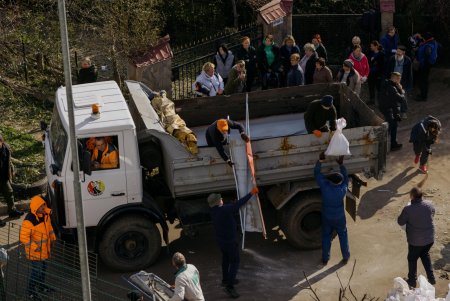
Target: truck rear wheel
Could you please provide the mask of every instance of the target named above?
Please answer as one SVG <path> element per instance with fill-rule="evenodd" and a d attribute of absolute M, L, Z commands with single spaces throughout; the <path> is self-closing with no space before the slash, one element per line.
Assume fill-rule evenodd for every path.
<path fill-rule="evenodd" d="M 282 209 L 281 220 L 281 227 L 286 236 L 287 239 L 294 247 L 304 249 L 316 249 L 321 247 L 321 213 L 322 203 L 320 193 L 311 193 L 299 194 L 291 200 L 289 205 Z"/>
<path fill-rule="evenodd" d="M 135 271 L 143 269 L 155 262 L 161 251 L 161 236 L 159 231 L 155 224 L 147 218 L 139 216 L 126 216 L 114 222 L 106 229 L 101 238 L 99 245 L 99 253 L 102 260 L 107 266 L 116 270 L 125 271 Z"/>

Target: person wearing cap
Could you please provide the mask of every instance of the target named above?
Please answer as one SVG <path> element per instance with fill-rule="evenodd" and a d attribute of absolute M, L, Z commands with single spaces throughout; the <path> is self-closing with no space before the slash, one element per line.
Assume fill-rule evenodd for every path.
<path fill-rule="evenodd" d="M 172 258 L 172 265 L 177 269 L 175 282 L 175 286 L 174 295 L 167 301 L 204 301 L 205 299 L 203 295 L 202 289 L 200 285 L 200 276 L 199 272 L 195 266 L 191 264 L 187 264 L 184 256 L 181 252 L 176 252 Z"/>
<path fill-rule="evenodd" d="M 320 188 L 322 196 L 322 262 L 325 266 L 330 258 L 330 250 L 333 231 L 337 232 L 339 238 L 340 246 L 344 264 L 346 264 L 350 256 L 345 213 L 343 201 L 348 189 L 348 176 L 346 168 L 343 164 L 344 156 L 340 156 L 336 161 L 339 165 L 341 171 L 332 174 L 327 177 L 321 173 L 321 166 L 324 161 L 325 163 L 325 154 L 322 152 L 319 157 L 319 159 L 316 163 L 314 170 L 315 179 Z"/>
<path fill-rule="evenodd" d="M 234 285 L 238 283 L 236 276 L 238 271 L 240 260 L 239 248 L 237 232 L 237 224 L 234 216 L 236 215 L 239 209 L 243 205 L 259 192 L 258 188 L 255 185 L 249 193 L 240 199 L 233 203 L 224 204 L 221 195 L 216 193 L 210 194 L 207 199 L 210 209 L 213 227 L 215 228 L 216 239 L 222 254 L 222 285 L 225 286 L 225 290 L 228 295 L 233 298 L 238 298 L 239 294 L 235 290 Z"/>
<path fill-rule="evenodd" d="M 13 191 L 11 183 L 13 176 L 13 166 L 12 162 L 11 149 L 9 145 L 5 142 L 2 135 L 0 135 L 0 192 L 3 196 L 8 206 L 8 214 L 10 218 L 17 218 L 23 215 L 24 213 L 19 211 L 15 208 Z M 5 222 L 2 220 L 0 220 L 0 227 L 5 226 Z"/>
<path fill-rule="evenodd" d="M 397 72 L 401 74 L 401 85 L 406 92 L 410 91 L 413 87 L 412 66 L 412 62 L 411 58 L 406 55 L 406 47 L 403 45 L 399 45 L 396 50 L 395 55 L 391 56 L 387 62 L 387 66 L 385 71 L 386 73 L 386 77 L 389 77 L 392 72 Z"/>
<path fill-rule="evenodd" d="M 379 98 L 379 108 L 381 112 L 384 116 L 389 125 L 389 129 L 391 145 L 391 151 L 396 151 L 402 149 L 402 144 L 397 143 L 397 134 L 398 122 L 402 121 L 401 112 L 401 106 L 406 107 L 405 103 L 406 101 L 405 96 L 405 92 L 402 87 L 400 83 L 401 79 L 401 74 L 397 72 L 393 72 L 390 77 L 390 79 L 385 80 L 381 88 L 381 92 Z"/>
<path fill-rule="evenodd" d="M 31 262 L 32 270 L 28 282 L 27 292 L 31 300 L 41 300 L 36 291 L 38 289 L 43 292 L 50 292 L 54 290 L 45 284 L 46 271 L 47 267 L 47 261 L 50 257 L 51 250 L 53 243 L 56 239 L 51 222 L 51 211 L 42 197 L 38 196 L 34 196 L 31 200 L 30 205 L 30 211 L 23 220 L 20 232 L 20 241 L 24 246 L 26 258 Z"/>
<path fill-rule="evenodd" d="M 249 137 L 245 133 L 243 126 L 239 123 L 228 119 L 219 119 L 210 125 L 207 129 L 205 135 L 208 146 L 214 146 L 217 150 L 225 162 L 232 167 L 233 163 L 230 158 L 225 152 L 223 145 L 227 144 L 227 138 L 230 133 L 231 129 L 235 129 L 239 130 L 241 137 L 245 142 L 249 142 Z"/>
<path fill-rule="evenodd" d="M 361 77 L 357 71 L 353 68 L 354 65 L 352 60 L 348 59 L 343 62 L 342 68 L 340 70 L 337 75 L 337 82 L 342 83 L 348 86 L 350 90 L 352 90 L 355 94 L 359 95 L 361 90 Z"/>
<path fill-rule="evenodd" d="M 336 124 L 337 114 L 335 106 L 333 104 L 333 97 L 330 95 L 325 95 L 322 99 L 313 101 L 309 104 L 307 109 L 304 115 L 305 126 L 309 134 L 313 133 L 316 137 L 320 138 L 322 136 L 322 132 L 336 131 Z"/>

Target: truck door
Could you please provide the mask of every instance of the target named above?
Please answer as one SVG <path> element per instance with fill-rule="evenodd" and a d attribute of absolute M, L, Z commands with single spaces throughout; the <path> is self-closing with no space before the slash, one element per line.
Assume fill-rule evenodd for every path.
<path fill-rule="evenodd" d="M 84 214 L 86 226 L 96 226 L 103 215 L 113 208 L 127 203 L 127 198 L 124 155 L 123 136 L 121 132 L 105 136 L 99 136 L 84 138 L 78 140 L 81 145 L 91 153 L 91 157 L 92 175 L 86 175 L 84 180 L 81 184 L 82 195 L 84 210 Z"/>

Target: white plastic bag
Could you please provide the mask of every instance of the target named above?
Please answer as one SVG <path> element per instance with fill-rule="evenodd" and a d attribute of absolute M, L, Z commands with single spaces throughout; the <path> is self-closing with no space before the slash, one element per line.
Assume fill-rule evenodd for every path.
<path fill-rule="evenodd" d="M 419 275 L 418 280 L 419 285 L 419 289 L 420 295 L 426 298 L 426 300 L 434 300 L 435 298 L 435 289 L 433 285 L 431 285 L 423 275 Z"/>
<path fill-rule="evenodd" d="M 351 155 L 349 148 L 349 143 L 347 139 L 342 132 L 343 128 L 345 128 L 347 124 L 346 125 L 346 120 L 343 118 L 339 118 L 336 122 L 336 130 L 333 135 L 328 146 L 327 150 L 325 151 L 325 155 L 328 156 L 332 156 Z"/>

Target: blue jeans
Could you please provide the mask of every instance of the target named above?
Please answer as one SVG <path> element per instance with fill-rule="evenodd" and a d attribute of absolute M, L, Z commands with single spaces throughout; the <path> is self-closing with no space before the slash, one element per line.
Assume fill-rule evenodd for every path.
<path fill-rule="evenodd" d="M 223 243 L 219 244 L 222 254 L 222 272 L 223 276 L 222 281 L 226 282 L 228 287 L 233 287 L 235 281 L 239 266 L 240 260 L 240 255 L 239 246 L 237 242 L 231 243 Z"/>
<path fill-rule="evenodd" d="M 322 215 L 322 257 L 323 261 L 328 261 L 330 258 L 331 241 L 334 229 L 337 233 L 339 238 L 341 251 L 343 259 L 348 259 L 350 256 L 345 216 L 336 218 L 332 218 Z"/>
<path fill-rule="evenodd" d="M 27 292 L 31 294 L 36 292 L 36 287 L 46 287 L 45 283 L 45 279 L 47 266 L 47 261 L 45 260 L 35 260 L 31 261 L 31 263 L 32 268 L 31 273 L 29 277 Z"/>

